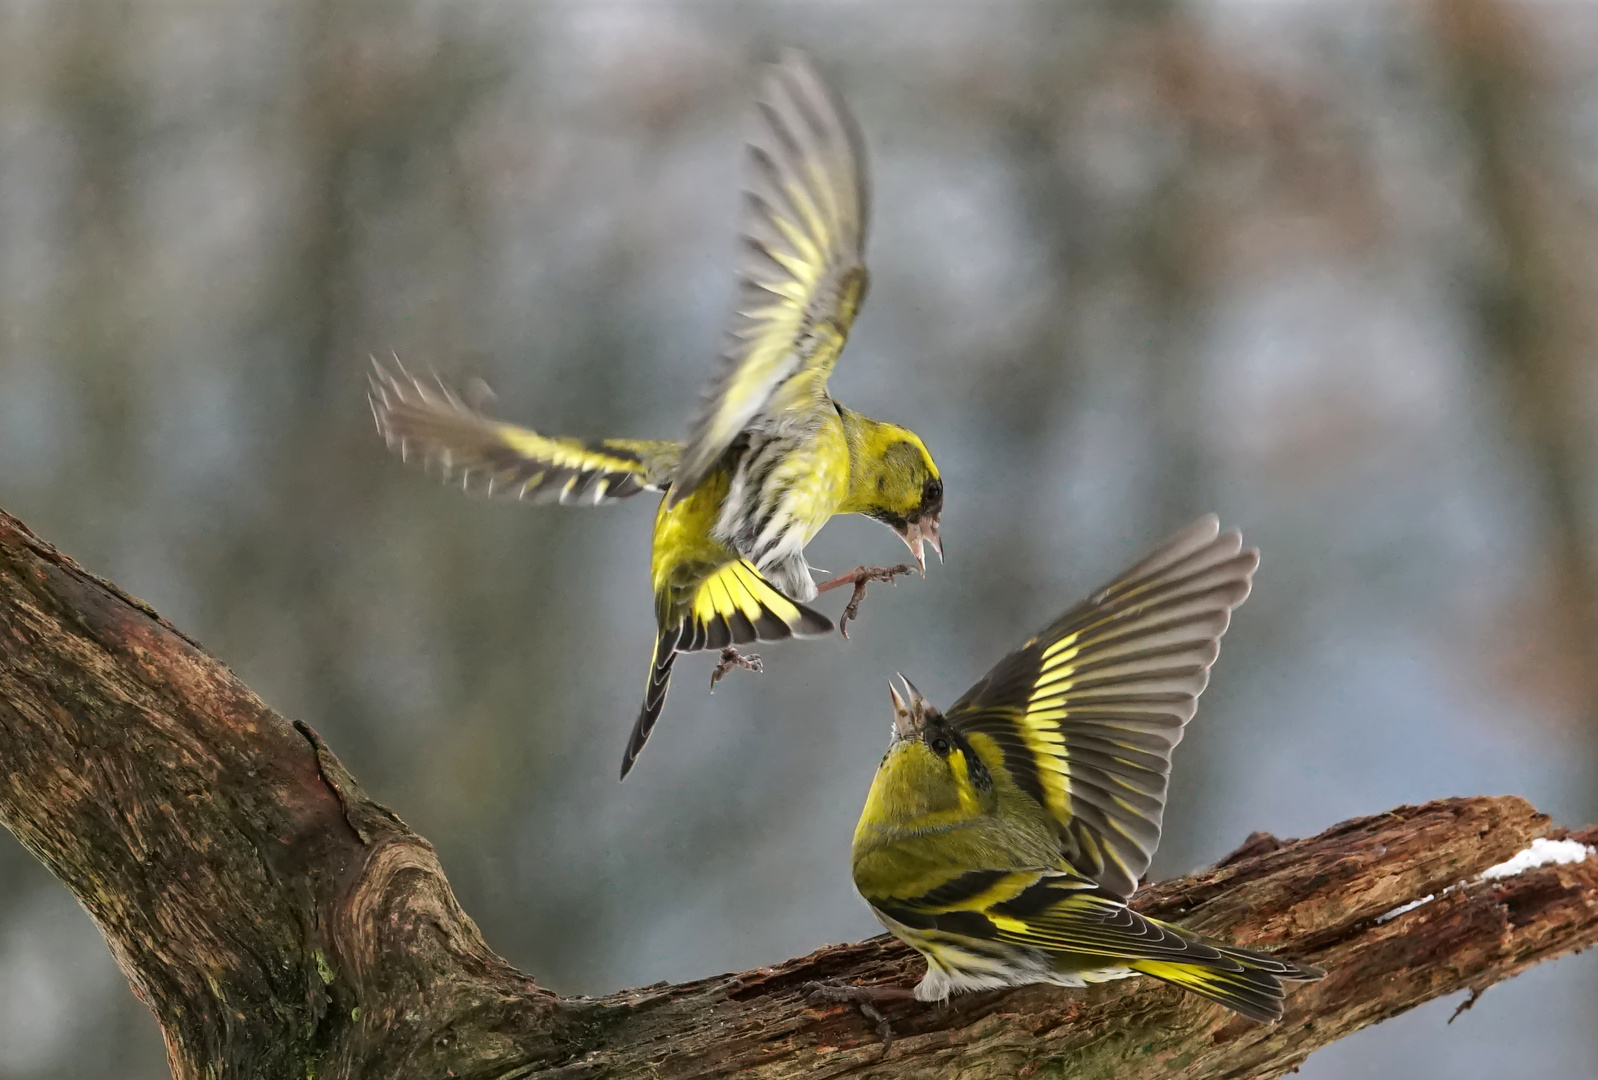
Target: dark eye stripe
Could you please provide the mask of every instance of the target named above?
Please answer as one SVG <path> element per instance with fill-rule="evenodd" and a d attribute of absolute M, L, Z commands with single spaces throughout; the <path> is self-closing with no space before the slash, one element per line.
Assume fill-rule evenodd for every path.
<path fill-rule="evenodd" d="M 963 756 L 971 783 L 978 791 L 988 791 L 992 786 L 992 776 L 969 742 L 958 729 L 945 725 L 940 718 L 925 740 L 934 751 L 944 758 L 957 749 Z M 940 751 L 935 744 L 941 742 L 946 745 Z M 1007 764 L 1010 759 L 1006 753 Z"/>
<path fill-rule="evenodd" d="M 999 748 L 1003 758 L 1003 765 L 1022 792 L 1043 803 L 1044 791 L 1037 759 L 1014 728 L 1011 721 L 1005 720 L 995 723 L 984 723 L 984 718 L 978 715 L 965 723 L 968 730 L 980 731 L 989 736 Z"/>

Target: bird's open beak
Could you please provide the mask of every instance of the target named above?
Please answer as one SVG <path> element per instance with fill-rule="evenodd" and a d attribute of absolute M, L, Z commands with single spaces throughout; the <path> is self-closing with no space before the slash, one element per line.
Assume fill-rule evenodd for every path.
<path fill-rule="evenodd" d="M 926 563 L 924 552 L 925 545 L 929 543 L 938 555 L 940 564 L 943 558 L 941 539 L 939 535 L 939 518 L 935 515 L 926 515 L 916 521 L 908 524 L 898 533 L 911 552 L 923 577 L 925 573 Z"/>
<path fill-rule="evenodd" d="M 915 738 L 919 733 L 923 710 L 916 707 L 922 699 L 920 694 L 902 674 L 895 675 L 904 686 L 904 694 L 890 680 L 890 693 L 893 703 L 895 736 L 899 739 Z"/>
<path fill-rule="evenodd" d="M 907 702 L 890 680 L 890 694 L 892 699 L 894 732 L 896 739 L 905 739 L 913 737 L 914 733 L 913 722 Z"/>

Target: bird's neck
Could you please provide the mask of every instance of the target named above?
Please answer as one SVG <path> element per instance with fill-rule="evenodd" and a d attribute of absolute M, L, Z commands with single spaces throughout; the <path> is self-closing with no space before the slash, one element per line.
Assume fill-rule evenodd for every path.
<path fill-rule="evenodd" d="M 835 403 L 849 455 L 849 486 L 847 494 L 836 512 L 840 514 L 864 513 L 876 507 L 878 501 L 876 492 L 877 472 L 863 466 L 868 462 L 880 460 L 883 446 L 887 440 L 887 425 Z"/>

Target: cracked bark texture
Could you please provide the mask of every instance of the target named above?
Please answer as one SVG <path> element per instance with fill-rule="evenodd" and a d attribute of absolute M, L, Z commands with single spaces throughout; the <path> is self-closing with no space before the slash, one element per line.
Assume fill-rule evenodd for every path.
<path fill-rule="evenodd" d="M 1483 883 L 1475 877 L 1542 836 L 1598 842 L 1598 829 L 1566 832 L 1517 797 L 1452 799 L 1343 823 L 1314 838 L 1283 842 L 1259 833 L 1214 869 L 1140 889 L 1136 907 L 1245 944 L 1275 947 L 1329 970 L 1325 981 L 1292 990 L 1283 1022 L 1261 1027 L 1151 980 L 1129 980 L 1079 992 L 1037 987 L 967 996 L 940 1010 L 907 1003 L 886 1008 L 898 1037 L 889 1047 L 851 1006 L 807 1006 L 800 987 L 812 979 L 911 983 L 922 969 L 911 951 L 885 937 L 827 948 L 765 969 L 589 999 L 557 997 L 495 955 L 455 900 L 431 846 L 365 794 L 313 731 L 274 714 L 214 658 L 140 602 L 83 570 L 0 511 L 0 819 L 83 903 L 163 1030 L 173 1075 L 181 1079 L 249 1077 L 778 1077 L 795 1075 L 885 1077 L 1275 1077 L 1291 1070 L 1317 1047 L 1446 993 L 1481 990 L 1534 964 L 1598 942 L 1598 857 Z M 1387 912 L 1428 895 L 1436 899 L 1390 918 Z"/>

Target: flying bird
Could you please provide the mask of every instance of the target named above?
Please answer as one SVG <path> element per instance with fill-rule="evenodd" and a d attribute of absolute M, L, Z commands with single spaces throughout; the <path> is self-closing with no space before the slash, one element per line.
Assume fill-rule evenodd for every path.
<path fill-rule="evenodd" d="M 684 652 L 720 651 L 710 685 L 735 666 L 760 670 L 760 657 L 740 653 L 738 645 L 828 633 L 833 622 L 808 605 L 821 591 L 853 585 L 839 628 L 855 616 L 866 585 L 925 567 L 925 546 L 943 556 L 939 527 L 944 496 L 942 477 L 924 443 L 912 430 L 852 411 L 831 397 L 826 384 L 867 291 L 868 184 L 862 139 L 844 104 L 803 55 L 788 50 L 765 76 L 745 157 L 738 295 L 722 356 L 685 441 L 555 437 L 494 419 L 444 385 L 374 361 L 370 395 L 377 426 L 389 447 L 464 484 L 527 500 L 599 505 L 647 491 L 663 494 L 654 527 L 651 567 L 657 634 L 643 701 L 624 754 L 620 775 L 629 773 L 662 711 L 674 662 Z M 803 549 L 830 518 L 860 513 L 890 526 L 910 549 L 916 565 L 860 568 L 816 585 Z"/>

